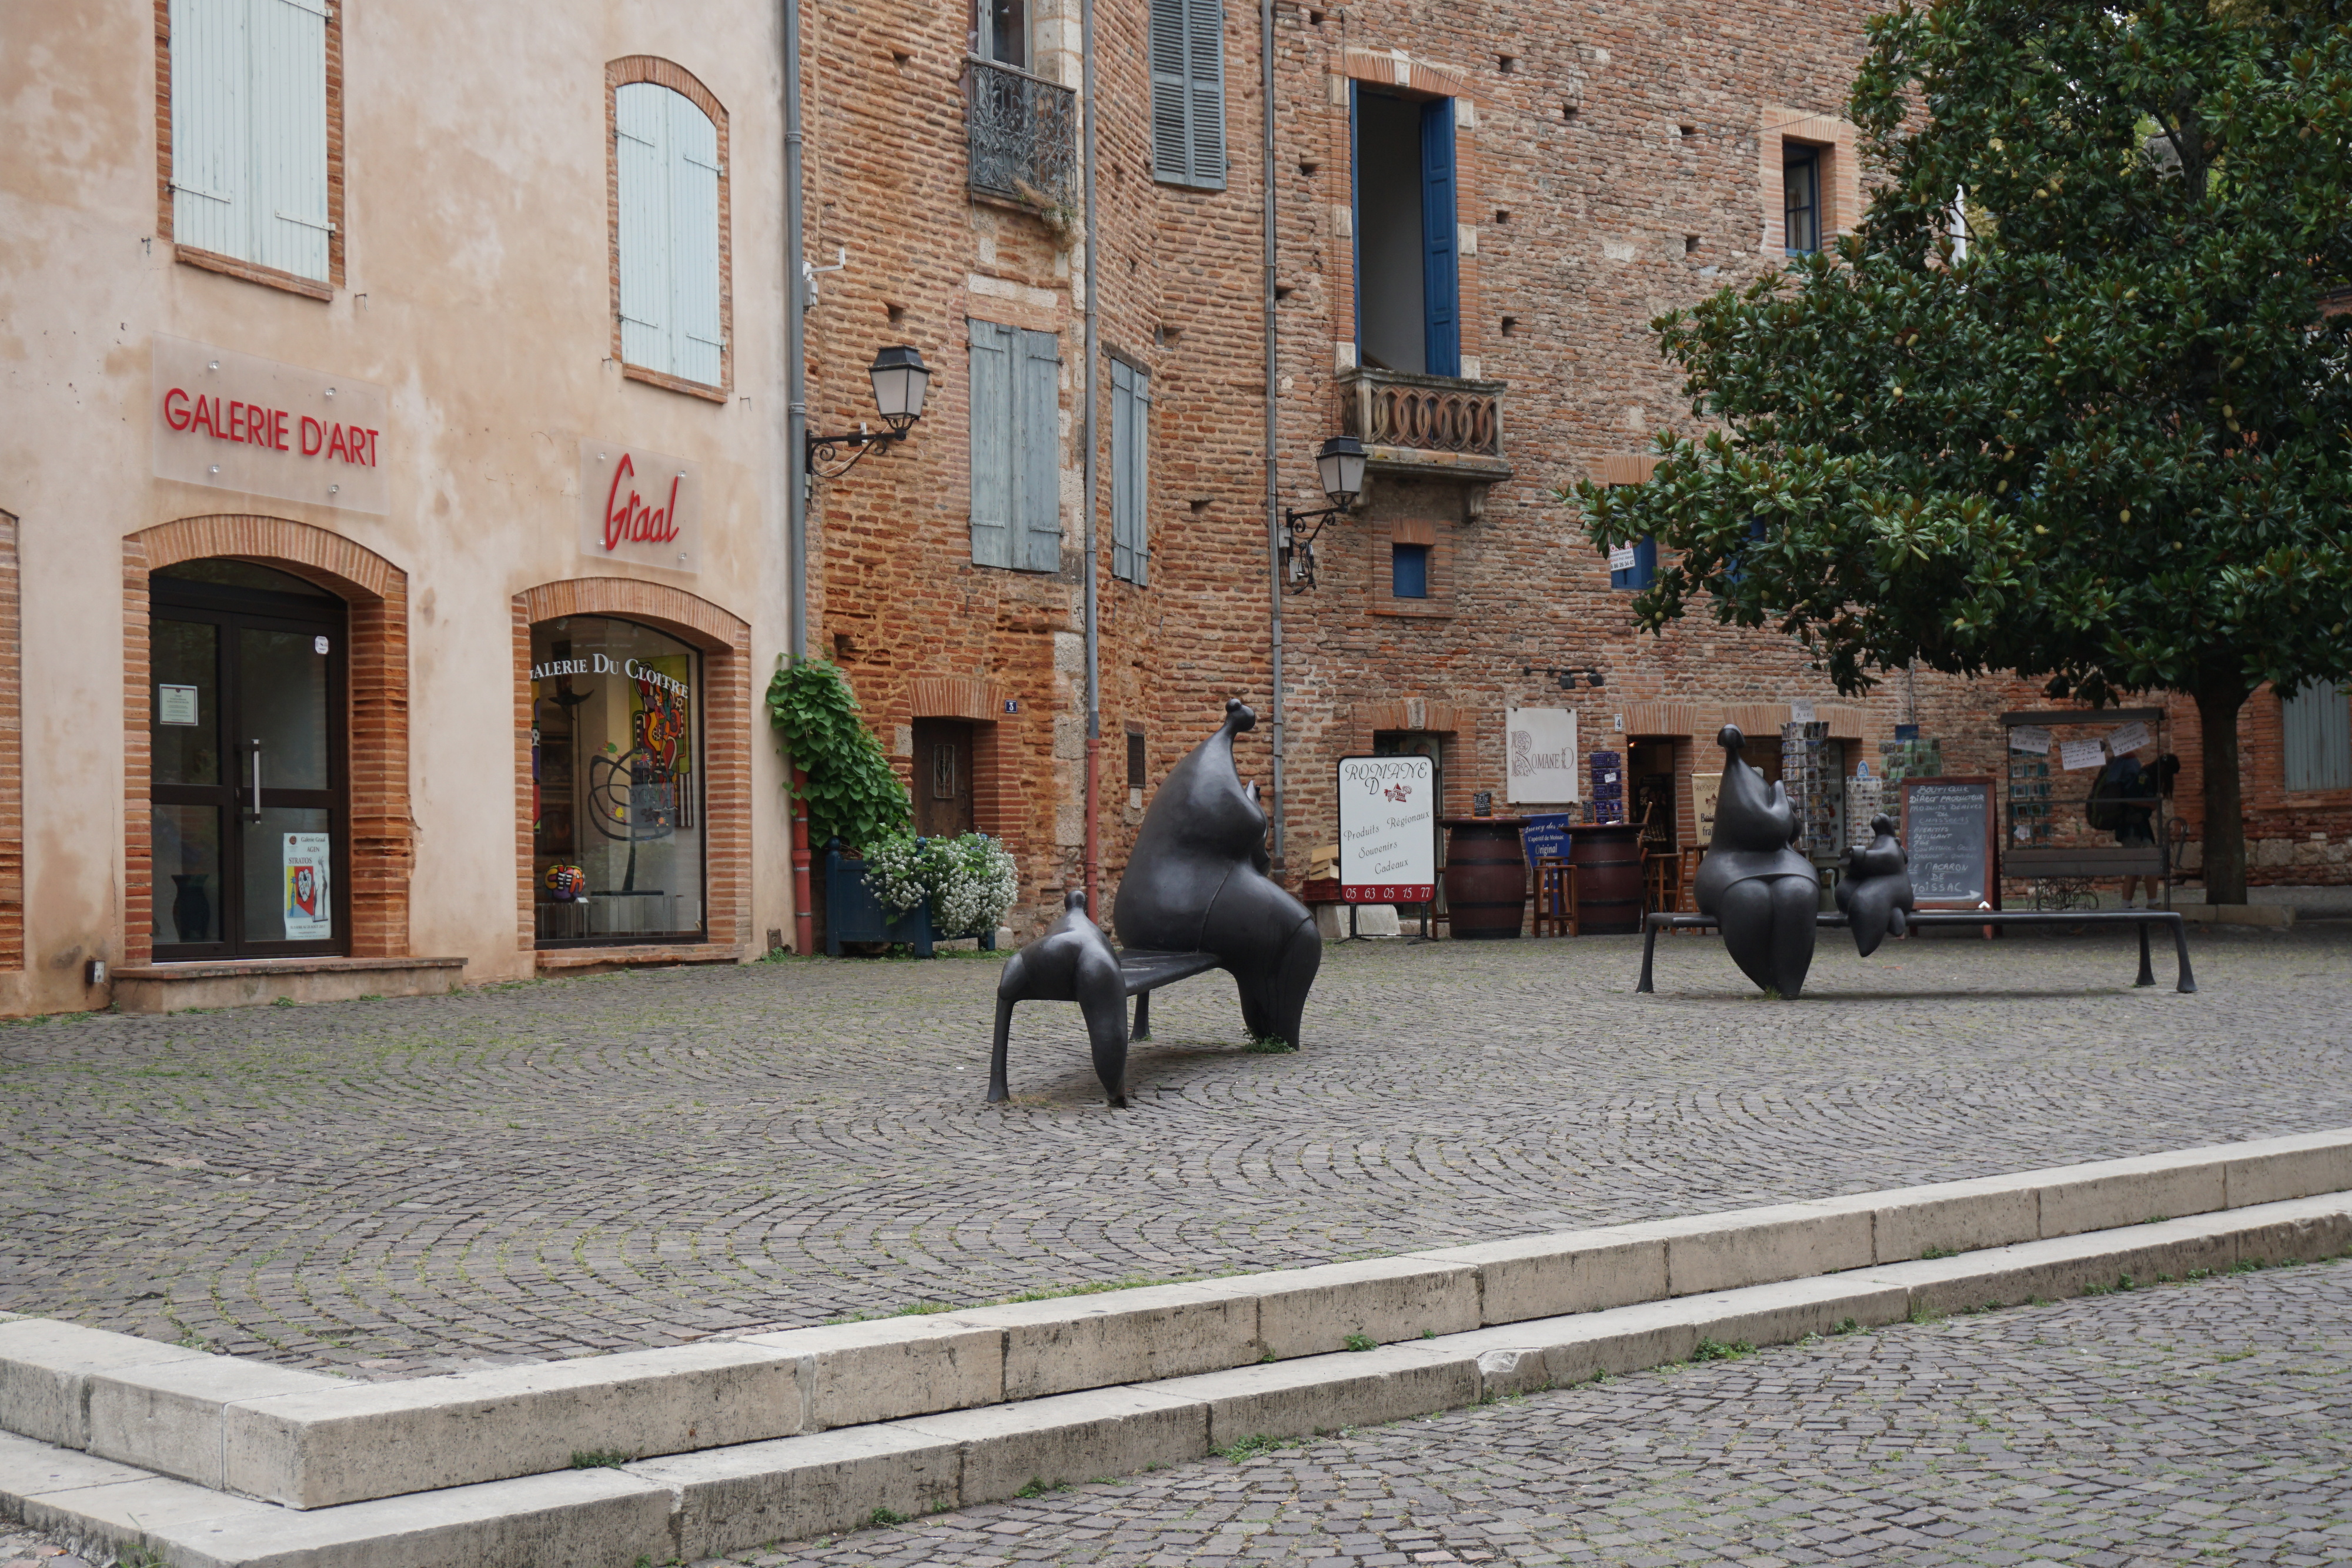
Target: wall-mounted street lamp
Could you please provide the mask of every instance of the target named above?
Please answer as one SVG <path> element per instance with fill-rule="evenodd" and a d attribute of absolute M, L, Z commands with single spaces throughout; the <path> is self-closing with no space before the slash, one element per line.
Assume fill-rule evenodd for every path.
<path fill-rule="evenodd" d="M 864 457 L 866 449 L 903 440 L 921 415 L 929 373 L 916 349 L 906 345 L 880 348 L 869 370 L 877 409 L 887 428 L 882 432 L 859 432 L 830 435 L 809 433 L 806 437 L 806 467 L 811 474 L 829 478 L 840 477 Z M 856 448 L 846 462 L 839 462 L 841 447 Z M 827 468 L 822 465 L 838 462 L 838 466 Z"/>
<path fill-rule="evenodd" d="M 1556 679 L 1559 688 L 1562 690 L 1572 690 L 1578 685 L 1580 670 L 1574 668 L 1523 666 L 1523 676 L 1531 676 L 1539 673 Z M 1592 688 L 1601 688 L 1605 685 L 1602 674 L 1596 668 L 1587 667 L 1582 670 L 1583 683 Z"/>
<path fill-rule="evenodd" d="M 1307 512 L 1286 509 L 1282 553 L 1286 585 L 1291 592 L 1304 592 L 1316 586 L 1314 541 L 1328 520 L 1347 511 L 1363 487 L 1367 455 L 1360 439 L 1342 434 L 1325 440 L 1317 456 L 1318 474 L 1332 507 Z"/>

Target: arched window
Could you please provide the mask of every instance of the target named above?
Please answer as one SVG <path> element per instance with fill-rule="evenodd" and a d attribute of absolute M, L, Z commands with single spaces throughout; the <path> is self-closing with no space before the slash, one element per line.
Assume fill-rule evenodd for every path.
<path fill-rule="evenodd" d="M 667 62 L 635 59 L 615 63 L 612 93 L 614 286 L 619 359 L 635 377 L 690 391 L 722 394 L 728 383 L 727 340 L 729 304 L 723 238 L 727 216 L 724 113 L 696 81 Z"/>

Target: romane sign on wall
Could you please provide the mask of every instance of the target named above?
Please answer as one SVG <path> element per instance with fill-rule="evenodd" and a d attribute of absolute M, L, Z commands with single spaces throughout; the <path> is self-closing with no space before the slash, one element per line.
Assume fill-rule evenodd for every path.
<path fill-rule="evenodd" d="M 389 509 L 385 471 L 396 450 L 397 434 L 388 429 L 388 397 L 383 387 L 157 333 L 152 342 L 152 469 L 156 477 L 381 516 Z"/>
<path fill-rule="evenodd" d="M 699 464 L 613 442 L 583 440 L 580 445 L 582 510 L 580 546 L 583 554 L 599 560 L 625 562 L 688 573 L 698 571 L 702 475 Z"/>

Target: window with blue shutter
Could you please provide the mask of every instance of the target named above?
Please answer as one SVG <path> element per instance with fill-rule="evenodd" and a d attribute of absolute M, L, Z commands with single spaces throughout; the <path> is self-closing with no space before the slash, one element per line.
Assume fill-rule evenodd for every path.
<path fill-rule="evenodd" d="M 320 282 L 330 279 L 331 223 L 328 164 L 327 33 L 330 18 L 324 0 L 170 0 L 173 235 L 178 244 Z"/>
<path fill-rule="evenodd" d="M 1161 182 L 1214 190 L 1224 189 L 1226 170 L 1221 0 L 1151 0 L 1150 20 L 1154 178 Z"/>
<path fill-rule="evenodd" d="M 2352 706 L 2347 706 L 2347 692 L 2330 682 L 2312 681 L 2282 701 L 2284 760 L 2284 788 L 2292 792 L 2352 789 Z"/>
<path fill-rule="evenodd" d="M 1652 586 L 1655 580 L 1657 563 L 1657 548 L 1654 538 L 1645 535 L 1632 545 L 1616 547 L 1610 551 L 1610 584 L 1612 590 L 1642 590 Z"/>
<path fill-rule="evenodd" d="M 1448 98 L 1424 101 L 1420 110 L 1423 219 L 1425 367 L 1428 374 L 1452 377 L 1460 375 L 1460 334 L 1458 316 L 1458 225 L 1455 193 L 1454 102 Z"/>
<path fill-rule="evenodd" d="M 624 82 L 614 90 L 621 356 L 625 364 L 702 385 L 719 386 L 725 383 L 719 222 L 721 171 L 717 125 L 688 96 L 655 82 Z"/>
<path fill-rule="evenodd" d="M 975 564 L 1041 571 L 1059 570 L 1061 550 L 1058 340 L 1056 336 L 975 319 L 968 321 L 971 375 L 970 413 L 972 559 Z"/>
<path fill-rule="evenodd" d="M 1148 582 L 1148 494 L 1150 377 L 1121 361 L 1112 361 L 1111 467 L 1114 577 L 1143 586 Z"/>

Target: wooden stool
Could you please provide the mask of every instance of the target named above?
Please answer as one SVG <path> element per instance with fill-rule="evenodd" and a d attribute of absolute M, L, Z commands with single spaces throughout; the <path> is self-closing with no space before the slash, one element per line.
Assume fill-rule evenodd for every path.
<path fill-rule="evenodd" d="M 1644 913 L 1678 912 L 1682 887 L 1681 859 L 1675 852 L 1652 852 L 1644 856 Z"/>
<path fill-rule="evenodd" d="M 1706 853 L 1703 846 L 1685 846 L 1678 852 L 1677 891 L 1675 913 L 1695 915 L 1698 913 L 1696 899 L 1696 883 L 1699 868 Z M 1702 935 L 1696 931 L 1677 934 Z"/>
<path fill-rule="evenodd" d="M 1537 859 L 1533 926 L 1533 936 L 1561 935 L 1580 936 L 1577 905 L 1577 866 L 1561 856 L 1543 856 Z"/>

